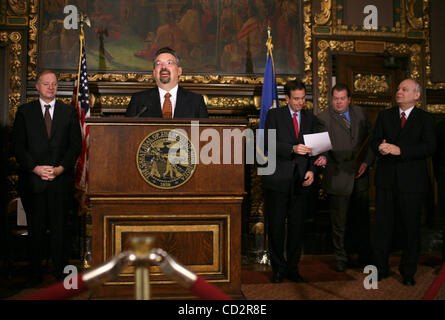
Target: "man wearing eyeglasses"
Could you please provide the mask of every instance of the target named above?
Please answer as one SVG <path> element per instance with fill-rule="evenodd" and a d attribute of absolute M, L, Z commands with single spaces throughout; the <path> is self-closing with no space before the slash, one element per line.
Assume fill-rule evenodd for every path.
<path fill-rule="evenodd" d="M 153 76 L 156 82 L 157 87 L 133 94 L 126 111 L 126 117 L 146 117 L 169 118 L 208 118 L 208 112 L 202 95 L 194 93 L 178 85 L 180 76 L 182 73 L 179 56 L 171 48 L 165 47 L 158 50 L 155 55 L 153 69 Z"/>

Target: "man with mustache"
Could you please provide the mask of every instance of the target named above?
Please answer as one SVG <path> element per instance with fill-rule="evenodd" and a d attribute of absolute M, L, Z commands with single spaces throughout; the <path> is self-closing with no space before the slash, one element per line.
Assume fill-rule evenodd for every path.
<path fill-rule="evenodd" d="M 168 47 L 160 48 L 156 53 L 153 64 L 153 76 L 156 82 L 157 87 L 133 94 L 126 111 L 126 117 L 146 117 L 169 118 L 208 118 L 207 108 L 202 95 L 191 92 L 178 85 L 180 76 L 182 73 L 182 69 L 179 57 L 174 50 Z"/>

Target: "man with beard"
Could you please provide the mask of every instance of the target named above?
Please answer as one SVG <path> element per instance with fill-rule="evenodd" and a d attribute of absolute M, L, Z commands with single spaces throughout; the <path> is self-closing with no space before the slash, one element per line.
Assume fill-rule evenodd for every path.
<path fill-rule="evenodd" d="M 128 117 L 186 118 L 208 118 L 207 108 L 202 95 L 197 94 L 185 89 L 178 85 L 180 75 L 182 74 L 182 70 L 179 57 L 173 49 L 165 47 L 157 51 L 154 58 L 153 71 L 153 76 L 156 82 L 157 87 L 133 94 L 130 102 L 127 108 L 126 115 Z"/>

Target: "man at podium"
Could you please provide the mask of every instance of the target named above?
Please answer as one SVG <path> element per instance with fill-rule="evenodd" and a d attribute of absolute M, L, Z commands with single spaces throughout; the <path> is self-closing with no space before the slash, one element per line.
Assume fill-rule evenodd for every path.
<path fill-rule="evenodd" d="M 168 47 L 165 47 L 158 50 L 155 55 L 153 65 L 153 76 L 156 82 L 157 87 L 133 94 L 126 111 L 126 117 L 145 117 L 168 118 L 208 118 L 208 112 L 202 95 L 191 92 L 178 85 L 180 76 L 182 73 L 182 69 L 179 57 L 174 50 Z"/>

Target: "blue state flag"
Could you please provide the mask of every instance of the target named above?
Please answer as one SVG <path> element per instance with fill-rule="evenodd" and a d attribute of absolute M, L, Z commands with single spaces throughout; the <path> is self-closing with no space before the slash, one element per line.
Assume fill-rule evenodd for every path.
<path fill-rule="evenodd" d="M 268 48 L 266 65 L 264 75 L 264 82 L 262 90 L 261 106 L 260 113 L 260 119 L 259 128 L 264 130 L 267 113 L 270 108 L 274 108 L 278 106 L 278 98 L 273 58 L 272 51 L 271 37 L 266 44 Z"/>
<path fill-rule="evenodd" d="M 268 134 L 264 132 L 267 113 L 268 113 L 269 109 L 277 107 L 279 105 L 277 89 L 275 75 L 275 71 L 272 51 L 273 47 L 272 43 L 272 39 L 270 35 L 266 44 L 267 48 L 267 58 L 265 70 L 264 75 L 264 82 L 262 90 L 261 106 L 260 110 L 259 135 L 259 144 L 257 149 L 264 158 L 264 134 Z"/>

